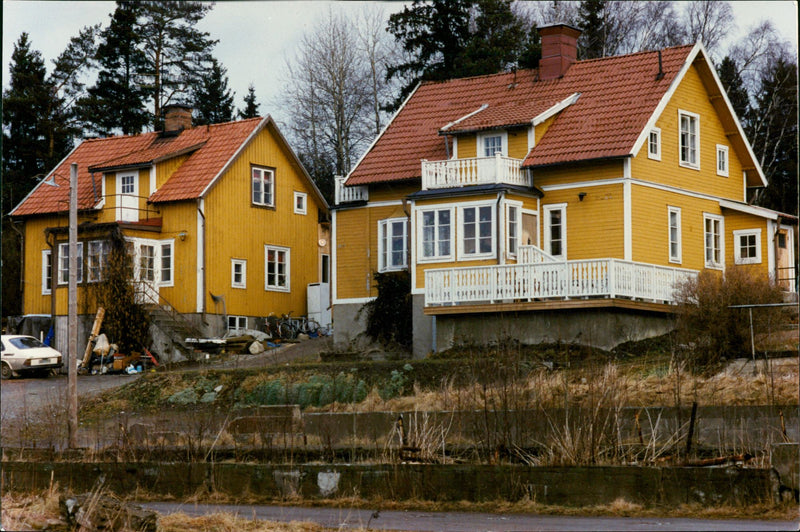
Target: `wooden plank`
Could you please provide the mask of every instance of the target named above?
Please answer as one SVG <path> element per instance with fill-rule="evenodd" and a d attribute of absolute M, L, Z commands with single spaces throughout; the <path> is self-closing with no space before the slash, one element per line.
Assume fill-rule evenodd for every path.
<path fill-rule="evenodd" d="M 677 313 L 677 305 L 614 298 L 596 299 L 547 300 L 543 301 L 504 303 L 492 303 L 446 306 L 427 307 L 423 310 L 425 315 L 450 315 L 509 312 L 527 312 L 575 309 L 620 308 L 635 310 L 672 314 Z"/>

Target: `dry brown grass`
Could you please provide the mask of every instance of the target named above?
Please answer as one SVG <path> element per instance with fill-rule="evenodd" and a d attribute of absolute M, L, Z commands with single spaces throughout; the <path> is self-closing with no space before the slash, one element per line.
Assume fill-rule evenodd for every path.
<path fill-rule="evenodd" d="M 331 530 L 314 523 L 302 522 L 293 522 L 287 523 L 250 519 L 226 513 L 217 513 L 204 516 L 193 517 L 180 513 L 159 517 L 159 532 L 314 532 Z"/>
<path fill-rule="evenodd" d="M 699 406 L 778 405 L 798 405 L 800 378 L 797 358 L 788 363 L 773 364 L 771 368 L 759 368 L 754 376 L 751 366 L 741 371 L 724 371 L 709 377 L 692 374 L 684 369 L 669 366 L 660 371 L 643 372 L 641 368 L 612 363 L 599 367 L 576 370 L 535 370 L 515 384 L 520 394 L 535 397 L 537 408 L 557 408 L 565 406 L 565 396 L 570 405 L 591 407 L 593 401 L 597 401 L 602 390 L 608 390 L 612 395 L 604 398 L 615 406 L 624 407 L 689 405 L 696 400 Z M 447 383 L 437 389 L 425 390 L 415 387 L 412 394 L 383 401 L 374 390 L 359 405 L 338 405 L 340 410 L 375 411 L 432 411 L 469 410 L 482 408 L 485 404 L 501 403 L 500 390 L 490 386 L 483 396 L 476 392 L 475 386 L 457 387 Z M 337 411 L 337 405 L 312 410 L 321 411 Z"/>

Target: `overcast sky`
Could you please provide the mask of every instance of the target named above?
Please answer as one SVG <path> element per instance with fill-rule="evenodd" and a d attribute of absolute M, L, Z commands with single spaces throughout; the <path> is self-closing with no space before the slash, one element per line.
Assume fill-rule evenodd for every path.
<path fill-rule="evenodd" d="M 228 71 L 230 89 L 235 92 L 235 107 L 240 108 L 250 83 L 254 85 L 262 114 L 270 113 L 277 119 L 283 118 L 281 112 L 273 107 L 274 98 L 280 91 L 279 77 L 287 58 L 293 55 L 296 46 L 303 34 L 313 29 L 316 23 L 329 9 L 354 14 L 368 6 L 382 9 L 386 14 L 403 9 L 401 2 L 351 2 L 318 0 L 309 2 L 263 1 L 219 1 L 198 26 L 219 41 L 213 53 Z M 69 40 L 84 26 L 98 23 L 107 24 L 116 4 L 106 1 L 43 1 L 3 0 L 2 68 L 3 88 L 7 86 L 8 71 L 13 45 L 23 31 L 29 33 L 33 49 L 41 51 L 49 70 L 54 59 L 63 51 Z M 733 38 L 741 36 L 751 26 L 764 19 L 771 20 L 783 36 L 797 47 L 797 2 L 793 0 L 774 1 L 731 1 L 737 21 L 737 30 Z"/>

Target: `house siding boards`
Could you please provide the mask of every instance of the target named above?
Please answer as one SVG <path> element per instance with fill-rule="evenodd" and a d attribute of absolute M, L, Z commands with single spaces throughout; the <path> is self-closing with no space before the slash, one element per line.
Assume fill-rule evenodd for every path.
<path fill-rule="evenodd" d="M 614 179 L 622 179 L 624 170 L 622 160 L 607 160 L 590 163 L 575 164 L 532 169 L 534 185 L 542 189 L 549 195 L 548 187 L 587 183 L 595 181 Z"/>
<path fill-rule="evenodd" d="M 656 126 L 661 129 L 661 161 L 656 161 L 648 158 L 646 142 L 632 160 L 631 169 L 633 177 L 690 191 L 699 192 L 737 201 L 744 201 L 743 168 L 735 149 L 729 149 L 729 166 L 728 177 L 718 176 L 716 169 L 716 145 L 720 144 L 732 147 L 722 123 L 709 99 L 709 95 L 694 65 L 688 71 L 669 102 L 656 122 Z M 699 114 L 700 159 L 699 170 L 684 167 L 679 165 L 679 110 Z"/>
<path fill-rule="evenodd" d="M 45 229 L 58 227 L 57 242 L 67 241 L 66 197 L 70 182 L 62 177 L 73 161 L 79 166 L 79 241 L 107 240 L 112 229 L 119 226 L 127 239 L 144 239 L 156 246 L 156 268 L 160 267 L 162 244 L 170 243 L 170 279 L 155 283 L 163 303 L 184 314 L 204 314 L 194 321 L 209 329 L 203 334 L 222 334 L 223 315 L 262 316 L 291 312 L 298 316 L 307 313 L 306 285 L 320 281 L 320 254 L 331 249 L 318 243 L 327 232 L 320 223 L 327 215 L 327 205 L 270 117 L 188 129 L 175 136 L 162 137 L 157 133 L 84 141 L 52 173 L 60 187 L 39 186 L 11 214 L 25 223 L 24 313 L 51 314 L 51 295 L 42 295 L 42 253 L 49 248 L 45 240 Z M 136 174 L 139 222 L 118 222 L 117 179 L 120 172 Z M 266 289 L 266 244 L 288 250 L 288 289 Z M 255 206 L 252 202 L 251 164 L 275 169 L 274 207 Z M 95 311 L 90 285 L 84 281 L 78 285 L 79 313 L 92 316 Z M 231 287 L 231 259 L 247 260 L 245 289 Z M 67 313 L 67 286 L 61 285 L 52 290 L 56 298 L 55 315 L 62 320 Z M 295 192 L 305 197 L 305 214 L 295 208 Z M 225 307 L 215 303 L 210 294 L 224 295 Z M 116 166 L 109 161 L 124 162 L 133 167 Z M 95 175 L 94 191 L 89 177 Z M 88 251 L 84 244 L 84 261 Z"/>
<path fill-rule="evenodd" d="M 277 314 L 291 311 L 296 315 L 305 315 L 307 308 L 305 286 L 319 280 L 318 224 L 317 211 L 326 208 L 315 198 L 312 188 L 304 182 L 298 169 L 294 167 L 290 155 L 275 142 L 270 131 L 262 130 L 247 146 L 210 191 L 205 201 L 206 231 L 206 308 L 215 308 L 210 294 L 226 294 L 226 309 L 229 315 L 267 316 L 271 311 Z M 290 248 L 290 292 L 265 290 L 265 245 Z M 274 168 L 275 191 L 274 208 L 251 205 L 251 165 Z M 230 258 L 247 259 L 247 290 L 231 290 L 231 269 Z M 294 213 L 294 191 L 307 194 L 307 213 L 303 215 Z M 212 255 L 227 256 L 228 260 L 213 260 Z M 257 298 L 252 297 L 255 290 L 259 290 L 264 294 Z M 243 227 L 243 216 L 247 223 Z"/>
<path fill-rule="evenodd" d="M 567 256 L 568 260 L 579 260 L 597 258 L 624 258 L 623 219 L 623 184 L 617 184 L 579 188 L 563 189 L 546 192 L 541 201 L 541 210 L 550 205 L 566 204 Z M 540 242 L 545 242 L 544 224 L 540 222 Z M 586 192 L 585 200 L 579 201 L 578 192 Z"/>

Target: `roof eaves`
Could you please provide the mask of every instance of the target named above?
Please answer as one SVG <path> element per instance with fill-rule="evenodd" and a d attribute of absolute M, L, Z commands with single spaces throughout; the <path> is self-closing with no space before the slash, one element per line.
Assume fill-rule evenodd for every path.
<path fill-rule="evenodd" d="M 761 181 L 763 187 L 769 186 L 758 159 L 755 155 L 733 107 L 721 82 L 715 68 L 711 65 L 711 60 L 704 46 L 698 40 L 699 51 L 706 67 L 712 77 L 727 108 L 736 126 L 739 135 L 754 165 L 757 174 Z"/>
<path fill-rule="evenodd" d="M 76 146 L 56 165 L 53 168 L 24 198 L 15 206 L 9 214 L 10 216 L 14 216 L 14 212 L 19 209 L 38 188 L 47 182 L 47 186 L 61 186 L 56 184 L 55 183 L 55 171 L 84 143 L 82 142 Z M 51 177 L 53 178 L 51 182 Z"/>
<path fill-rule="evenodd" d="M 687 56 L 682 67 L 675 76 L 656 107 L 634 144 L 630 152 L 630 156 L 635 156 L 643 146 L 649 135 L 650 130 L 653 128 L 676 91 L 692 64 L 695 58 L 702 48 L 702 44 L 698 41 Z"/>
<path fill-rule="evenodd" d="M 374 147 L 379 140 L 385 133 L 389 127 L 393 122 L 422 84 L 422 82 L 418 82 L 417 84 L 400 106 L 392 117 L 383 128 L 370 145 L 364 152 L 348 174 L 343 184 L 347 184 L 348 179 Z"/>
<path fill-rule="evenodd" d="M 780 218 L 789 220 L 796 221 L 798 217 L 763 207 L 722 199 L 719 202 L 720 207 L 745 213 L 775 221 Z"/>
<path fill-rule="evenodd" d="M 204 198 L 210 190 L 231 166 L 234 161 L 238 158 L 241 153 L 250 142 L 266 125 L 271 119 L 270 115 L 266 115 L 258 124 L 242 143 L 239 147 L 223 166 L 220 170 L 198 196 L 200 198 Z"/>
<path fill-rule="evenodd" d="M 280 140 L 286 147 L 297 165 L 298 166 L 312 188 L 319 201 L 324 205 L 326 209 L 330 209 L 330 207 L 314 181 L 311 177 L 295 152 L 273 120 L 269 117 L 271 123 L 275 126 L 274 128 Z"/>
<path fill-rule="evenodd" d="M 633 156 L 629 154 L 623 154 L 621 155 L 610 155 L 585 159 L 565 160 L 544 164 L 530 164 L 521 166 L 525 168 L 537 169 L 542 168 L 548 168 L 566 165 L 590 163 L 597 161 L 605 161 L 610 160 L 631 158 Z"/>

